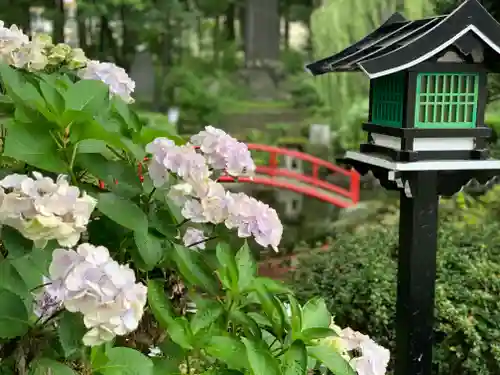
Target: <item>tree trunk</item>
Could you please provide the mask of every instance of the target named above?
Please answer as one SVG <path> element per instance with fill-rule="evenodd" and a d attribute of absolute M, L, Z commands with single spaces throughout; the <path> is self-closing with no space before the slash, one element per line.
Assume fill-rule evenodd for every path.
<path fill-rule="evenodd" d="M 234 2 L 230 2 L 228 6 L 226 11 L 224 23 L 225 29 L 225 37 L 227 41 L 233 42 L 236 40 L 235 19 L 236 8 Z"/>
<path fill-rule="evenodd" d="M 216 16 L 214 20 L 213 35 L 212 34 L 213 42 L 213 61 L 215 66 L 219 68 L 220 62 L 220 33 L 220 17 Z"/>
<path fill-rule="evenodd" d="M 285 5 L 283 10 L 284 28 L 283 45 L 285 50 L 288 50 L 290 45 L 290 7 L 288 3 L 288 1 Z"/>
<path fill-rule="evenodd" d="M 238 12 L 239 27 L 239 31 L 241 43 L 242 50 L 246 52 L 245 38 L 246 40 L 245 34 L 246 36 L 246 7 L 243 3 L 238 6 L 237 14 Z"/>
<path fill-rule="evenodd" d="M 64 28 L 65 20 L 64 5 L 63 0 L 55 0 L 55 8 L 53 23 L 53 39 L 54 43 L 64 43 Z"/>
<path fill-rule="evenodd" d="M 84 18 L 82 13 L 80 9 L 78 7 L 77 12 L 78 37 L 80 46 L 87 54 L 88 52 L 88 47 L 87 30 L 86 19 Z"/>

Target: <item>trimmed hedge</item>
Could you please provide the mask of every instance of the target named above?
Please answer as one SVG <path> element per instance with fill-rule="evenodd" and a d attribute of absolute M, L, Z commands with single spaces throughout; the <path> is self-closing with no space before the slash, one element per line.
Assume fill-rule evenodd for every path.
<path fill-rule="evenodd" d="M 480 226 L 457 226 L 447 220 L 441 223 L 438 261 L 437 298 L 435 337 L 435 374 L 443 375 L 500 374 L 500 222 L 494 222 Z M 396 285 L 397 227 L 370 226 L 355 234 L 341 236 L 327 253 L 321 253 L 301 260 L 298 270 L 293 277 L 293 285 L 303 300 L 318 295 L 326 299 L 340 326 L 350 326 L 357 330 L 368 333 L 394 353 L 394 324 Z"/>

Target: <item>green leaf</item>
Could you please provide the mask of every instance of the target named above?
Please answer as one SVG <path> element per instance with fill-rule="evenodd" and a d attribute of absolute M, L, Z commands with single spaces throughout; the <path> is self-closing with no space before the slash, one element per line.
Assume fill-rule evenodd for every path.
<path fill-rule="evenodd" d="M 243 337 L 242 338 L 244 346 L 245 344 L 248 361 L 253 375 L 280 375 L 281 373 L 278 362 L 276 360 L 272 355 L 266 346 L 258 344 Z"/>
<path fill-rule="evenodd" d="M 290 307 L 291 317 L 290 317 L 293 336 L 293 338 L 296 338 L 301 333 L 302 329 L 302 310 L 299 304 L 293 295 L 288 295 Z"/>
<path fill-rule="evenodd" d="M 264 285 L 268 291 L 274 294 L 289 294 L 291 293 L 291 289 L 286 286 L 282 281 L 275 280 L 268 278 L 264 277 L 260 277 L 257 280 L 260 284 Z"/>
<path fill-rule="evenodd" d="M 31 305 L 32 304 L 27 302 L 30 298 L 29 288 L 15 267 L 13 266 L 11 261 L 7 260 L 0 260 L 0 287 L 14 293 Z"/>
<path fill-rule="evenodd" d="M 283 309 L 280 301 L 276 299 L 274 295 L 268 291 L 264 285 L 255 282 L 255 289 L 259 300 L 265 313 L 272 324 L 274 332 L 277 336 L 281 336 L 283 334 L 285 327 L 285 318 Z"/>
<path fill-rule="evenodd" d="M 61 159 L 62 154 L 58 151 L 58 147 L 54 140 L 50 134 L 50 130 L 37 124 L 25 124 L 13 121 L 8 123 L 7 128 L 7 136 L 5 142 L 5 147 L 3 155 L 9 157 L 19 160 L 38 168 L 57 173 L 67 173 L 67 168 L 65 162 Z"/>
<path fill-rule="evenodd" d="M 218 272 L 222 282 L 225 284 L 226 288 L 230 289 L 234 289 L 238 282 L 238 270 L 235 257 L 228 244 L 222 242 L 218 242 L 216 249 L 216 254 L 219 265 Z"/>
<path fill-rule="evenodd" d="M 46 249 L 36 249 L 29 254 L 22 257 L 16 258 L 11 260 L 12 265 L 15 267 L 26 284 L 29 290 L 33 290 L 40 287 L 43 283 L 43 276 L 48 274 L 48 270 L 52 255 L 53 243 L 49 242 Z"/>
<path fill-rule="evenodd" d="M 101 193 L 98 197 L 97 209 L 109 218 L 124 227 L 133 231 L 146 232 L 148 227 L 147 217 L 145 214 L 136 204 L 129 200 L 118 196 L 112 193 Z"/>
<path fill-rule="evenodd" d="M 257 270 L 256 263 L 253 256 L 247 243 L 245 243 L 236 254 L 236 261 L 238 272 L 238 290 L 242 291 L 246 290 L 251 284 L 255 277 Z"/>
<path fill-rule="evenodd" d="M 143 127 L 140 136 L 141 143 L 145 145 L 149 143 L 156 138 L 161 137 L 165 137 L 174 141 L 177 145 L 181 145 L 186 142 L 183 138 L 177 135 L 170 131 L 160 128 L 152 126 L 146 126 L 148 127 Z"/>
<path fill-rule="evenodd" d="M 31 252 L 33 247 L 33 242 L 27 239 L 23 236 L 16 230 L 12 228 L 4 225 L 1 229 L 1 237 L 3 245 L 8 253 L 8 258 L 12 259 L 16 258 L 21 257 Z"/>
<path fill-rule="evenodd" d="M 58 323 L 57 330 L 59 339 L 64 352 L 65 357 L 69 358 L 78 353 L 83 346 L 82 339 L 86 331 L 83 321 L 82 315 L 76 313 L 72 313 L 68 311 L 64 311 Z"/>
<path fill-rule="evenodd" d="M 213 323 L 222 315 L 223 311 L 222 306 L 218 303 L 214 301 L 207 302 L 202 308 L 198 308 L 198 310 L 194 316 L 191 321 L 191 328 L 194 335 L 203 329 L 209 327 Z"/>
<path fill-rule="evenodd" d="M 118 160 L 110 160 L 99 154 L 95 153 L 79 154 L 75 160 L 76 164 L 85 169 L 94 176 L 98 178 L 105 183 L 107 189 L 122 197 L 131 198 L 141 194 L 143 190 L 138 174 L 137 166 L 128 164 L 124 161 Z"/>
<path fill-rule="evenodd" d="M 239 370 L 248 368 L 248 363 L 246 359 L 247 358 L 244 344 L 235 338 L 224 336 L 212 336 L 205 349 L 209 355 L 223 362 L 231 369 Z"/>
<path fill-rule="evenodd" d="M 51 112 L 57 115 L 61 115 L 64 110 L 64 104 L 65 106 L 64 98 L 58 90 L 56 86 L 51 84 L 44 80 L 40 80 L 38 84 L 43 97 L 47 105 Z"/>
<path fill-rule="evenodd" d="M 166 329 L 173 341 L 185 349 L 192 349 L 192 332 L 186 320 L 174 317 L 170 303 L 165 295 L 164 287 L 162 282 L 153 280 L 148 281 L 148 302 L 153 314 L 160 325 L 165 329 Z"/>
<path fill-rule="evenodd" d="M 232 310 L 230 313 L 230 318 L 233 323 L 240 326 L 244 329 L 248 336 L 253 336 L 257 339 L 260 339 L 262 336 L 262 332 L 259 326 L 255 320 L 248 314 L 240 310 Z"/>
<path fill-rule="evenodd" d="M 154 315 L 158 322 L 163 328 L 167 327 L 169 323 L 173 318 L 172 306 L 171 305 L 165 294 L 164 285 L 163 281 L 155 280 L 148 280 L 148 289 L 147 293 L 148 297 L 148 303 Z"/>
<path fill-rule="evenodd" d="M 154 365 L 150 358 L 136 350 L 124 347 L 115 347 L 108 350 L 106 353 L 108 361 L 104 367 L 97 369 L 102 375 L 153 375 Z"/>
<path fill-rule="evenodd" d="M 307 362 L 308 356 L 307 351 L 305 345 L 301 340 L 296 340 L 286 352 L 283 359 L 282 364 L 282 375 L 307 375 Z"/>
<path fill-rule="evenodd" d="M 152 270 L 162 259 L 164 254 L 164 250 L 162 246 L 162 241 L 158 238 L 150 233 L 141 231 L 135 231 L 134 234 L 134 240 L 136 244 L 140 258 L 144 263 L 146 267 L 146 271 Z"/>
<path fill-rule="evenodd" d="M 180 375 L 179 364 L 176 360 L 168 359 L 152 358 L 152 360 L 154 364 L 154 375 Z"/>
<path fill-rule="evenodd" d="M 302 331 L 300 336 L 303 340 L 307 341 L 324 338 L 326 337 L 337 336 L 337 334 L 332 329 L 328 328 L 321 328 L 317 327 L 319 328 L 312 328 L 306 329 Z"/>
<path fill-rule="evenodd" d="M 83 112 L 89 115 L 94 116 L 100 113 L 103 109 L 107 109 L 109 105 L 109 88 L 105 83 L 95 80 L 80 80 L 69 87 L 65 94 L 65 112 Z"/>
<path fill-rule="evenodd" d="M 84 140 L 83 140 L 78 143 L 77 154 L 100 154 L 108 152 L 106 142 L 101 140 L 91 139 L 86 139 Z"/>
<path fill-rule="evenodd" d="M 64 364 L 48 358 L 41 358 L 37 359 L 31 363 L 30 368 L 29 375 L 77 375 L 77 373 L 71 369 L 71 368 Z"/>
<path fill-rule="evenodd" d="M 28 316 L 28 312 L 22 299 L 11 291 L 4 289 L 0 289 L 0 338 L 10 339 L 24 335 L 29 330 Z"/>
<path fill-rule="evenodd" d="M 181 245 L 175 244 L 171 255 L 179 271 L 190 284 L 201 288 L 213 294 L 217 294 L 218 290 L 215 280 L 202 265 L 203 264 L 198 253 Z"/>
<path fill-rule="evenodd" d="M 328 310 L 326 306 L 325 301 L 321 298 L 317 297 L 310 300 L 303 306 L 302 311 L 302 331 L 311 328 L 329 328 L 331 321 L 331 315 Z"/>
<path fill-rule="evenodd" d="M 334 374 L 337 375 L 356 375 L 355 371 L 350 365 L 337 351 L 330 347 L 321 345 L 322 346 L 314 346 L 308 347 L 308 354 L 318 360 Z"/>

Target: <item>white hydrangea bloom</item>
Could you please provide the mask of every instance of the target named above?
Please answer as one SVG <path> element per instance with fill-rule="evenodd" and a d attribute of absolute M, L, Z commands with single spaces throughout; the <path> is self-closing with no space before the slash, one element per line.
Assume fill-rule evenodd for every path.
<path fill-rule="evenodd" d="M 189 247 L 201 249 L 205 249 L 205 245 L 204 241 L 208 238 L 205 236 L 203 231 L 195 228 L 190 227 L 188 228 L 187 228 L 185 233 L 183 237 L 183 242 L 186 247 Z"/>
<path fill-rule="evenodd" d="M 12 58 L 10 63 L 17 68 L 23 68 L 32 71 L 38 71 L 42 70 L 46 67 L 49 62 L 45 49 L 46 47 L 43 43 L 39 43 L 36 39 L 28 43 L 27 43 L 20 47 L 16 50 L 11 53 Z"/>
<path fill-rule="evenodd" d="M 82 79 L 98 80 L 103 82 L 109 86 L 110 92 L 111 94 L 120 96 L 125 102 L 130 103 L 134 101 L 131 95 L 135 89 L 135 83 L 128 75 L 124 69 L 112 63 L 106 62 L 101 62 L 93 60 L 89 60 L 85 68 L 81 69 L 78 73 L 79 77 Z"/>
<path fill-rule="evenodd" d="M 193 188 L 191 198 L 186 200 L 181 211 L 181 213 L 185 218 L 197 223 L 207 223 L 218 224 L 224 222 L 228 215 L 226 192 L 221 184 L 211 180 L 207 180 L 205 186 L 198 186 Z"/>
<path fill-rule="evenodd" d="M 173 201 L 172 202 L 179 206 L 182 206 L 188 201 L 189 197 L 193 196 L 194 189 L 192 185 L 188 183 L 182 183 L 171 186 L 166 196 Z"/>
<path fill-rule="evenodd" d="M 61 246 L 71 247 L 76 244 L 85 230 L 97 202 L 95 199 L 82 192 L 76 187 L 70 185 L 64 175 L 60 175 L 55 182 L 50 178 L 42 176 L 39 172 L 33 172 L 34 179 L 26 175 L 12 174 L 0 180 L 0 223 L 15 228 L 25 237 L 34 241 L 37 246 L 44 247 L 48 240 L 56 239 Z"/>
<path fill-rule="evenodd" d="M 123 335 L 136 330 L 142 317 L 147 295 L 147 289 L 143 284 L 137 283 L 133 270 L 127 265 L 121 265 L 111 259 L 108 249 L 102 246 L 96 246 L 86 243 L 78 246 L 76 250 L 55 249 L 53 253 L 53 257 L 49 270 L 50 278 L 67 311 L 83 313 L 84 317 L 84 324 L 89 330 L 84 337 L 83 342 L 88 346 L 98 345 L 110 340 L 117 335 Z"/>
<path fill-rule="evenodd" d="M 0 20 L 0 62 L 7 63 L 5 64 L 13 65 L 14 61 L 14 53 L 18 51 L 20 48 L 29 43 L 29 37 L 20 30 L 16 25 L 12 25 L 8 28 L 4 27 L 4 22 Z"/>
<path fill-rule="evenodd" d="M 239 236 L 243 238 L 253 236 L 258 244 L 264 247 L 271 246 L 276 252 L 283 233 L 283 226 L 278 216 L 276 211 L 267 205 L 243 193 L 236 193 L 227 192 L 227 198 L 228 216 L 225 222 L 226 227 L 229 229 L 237 228 Z"/>
<path fill-rule="evenodd" d="M 252 175 L 256 167 L 246 144 L 238 141 L 220 129 L 215 128 L 211 126 L 207 126 L 204 130 L 191 137 L 191 141 L 195 146 L 199 146 L 206 158 L 209 165 L 213 168 L 219 170 L 224 170 L 229 174 L 233 176 Z"/>
<path fill-rule="evenodd" d="M 340 336 L 348 352 L 349 351 L 356 349 L 360 350 L 362 356 L 351 359 L 350 363 L 359 375 L 382 375 L 386 374 L 387 368 L 390 358 L 390 354 L 389 350 L 375 343 L 370 337 L 358 332 L 354 331 L 350 328 L 346 328 L 341 331 Z"/>

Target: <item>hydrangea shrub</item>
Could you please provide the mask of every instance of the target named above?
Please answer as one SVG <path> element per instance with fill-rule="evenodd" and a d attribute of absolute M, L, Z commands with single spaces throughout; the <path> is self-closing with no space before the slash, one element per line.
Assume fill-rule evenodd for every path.
<path fill-rule="evenodd" d="M 211 125 L 185 142 L 176 135 L 142 122 L 130 106 L 135 85 L 124 70 L 112 64 L 88 60 L 82 51 L 63 44 L 55 45 L 44 35 L 30 39 L 15 26 L 7 27 L 0 25 L 0 70 L 2 122 L 2 166 L 0 180 L 0 217 L 1 231 L 0 268 L 0 373 L 65 375 L 70 374 L 201 374 L 295 375 L 328 370 L 335 374 L 384 374 L 390 353 L 365 335 L 335 326 L 323 300 L 314 298 L 301 307 L 289 289 L 277 282 L 256 275 L 256 265 L 246 240 L 277 250 L 284 230 L 275 209 L 245 194 L 228 192 L 216 179 L 225 172 L 233 176 L 252 175 L 256 168 L 247 146 Z M 239 239 L 238 248 L 228 245 Z"/>

